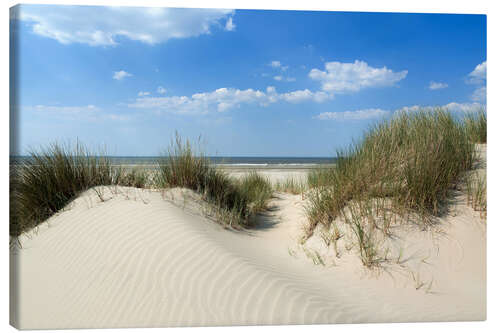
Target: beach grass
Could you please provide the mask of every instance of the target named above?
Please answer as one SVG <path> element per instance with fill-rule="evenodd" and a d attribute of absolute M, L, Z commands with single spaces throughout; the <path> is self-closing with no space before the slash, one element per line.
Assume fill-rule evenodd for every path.
<path fill-rule="evenodd" d="M 218 217 L 230 225 L 249 226 L 251 215 L 265 210 L 273 191 L 269 180 L 254 172 L 247 175 L 241 180 L 231 178 L 228 174 L 212 165 L 207 157 L 195 151 L 189 141 L 184 141 L 177 135 L 175 140 L 164 156 L 158 160 L 157 169 L 151 172 L 138 168 L 127 170 L 119 166 L 113 166 L 104 152 L 95 154 L 78 142 L 74 149 L 56 143 L 30 153 L 29 158 L 23 159 L 19 165 L 12 165 L 10 173 L 10 234 L 14 239 L 21 234 L 34 228 L 62 209 L 72 200 L 86 190 L 100 186 L 113 185 L 127 186 L 139 188 L 168 188 L 179 187 L 191 189 L 201 194 L 205 200 L 216 207 Z M 95 190 L 101 199 L 100 191 Z"/>
<path fill-rule="evenodd" d="M 402 112 L 371 127 L 364 135 L 361 140 L 338 152 L 336 164 L 331 167 L 315 169 L 309 172 L 307 181 L 289 178 L 271 185 L 269 180 L 256 172 L 251 172 L 239 180 L 216 168 L 198 147 L 193 147 L 189 140 L 183 141 L 178 134 L 167 150 L 158 161 L 153 178 L 147 171 L 140 169 L 127 170 L 112 165 L 104 153 L 92 153 L 79 142 L 74 149 L 58 144 L 53 144 L 44 149 L 30 152 L 30 157 L 11 169 L 10 182 L 10 234 L 14 237 L 35 227 L 61 209 L 82 192 L 93 187 L 104 185 L 118 185 L 138 187 L 172 188 L 177 187 L 188 188 L 202 195 L 205 200 L 219 209 L 221 217 L 232 225 L 249 226 L 251 216 L 266 209 L 269 201 L 275 191 L 307 195 L 306 212 L 309 222 L 306 232 L 306 238 L 312 235 L 317 225 L 331 226 L 339 217 L 349 220 L 361 240 L 366 241 L 365 224 L 351 222 L 359 218 L 365 219 L 369 216 L 351 207 L 351 202 L 382 202 L 377 204 L 384 209 L 384 229 L 387 234 L 394 220 L 386 216 L 387 210 L 401 218 L 410 219 L 424 227 L 430 225 L 436 216 L 445 211 L 451 190 L 455 189 L 464 172 L 471 169 L 476 159 L 475 143 L 486 142 L 486 115 L 484 111 L 468 114 L 461 120 L 443 109 L 414 111 Z M 486 211 L 486 180 L 469 178 L 466 182 L 467 198 L 475 210 Z M 345 209 L 350 210 L 350 218 L 346 218 Z M 378 207 L 370 207 L 370 211 L 379 211 Z"/>
<path fill-rule="evenodd" d="M 482 144 L 487 142 L 487 123 L 486 112 L 484 109 L 477 112 L 471 112 L 465 115 L 465 127 L 471 141 L 473 142 Z"/>
<path fill-rule="evenodd" d="M 295 194 L 295 195 L 304 193 L 307 189 L 307 184 L 303 181 L 299 179 L 293 177 L 289 177 L 284 180 L 275 182 L 274 187 L 275 190 L 279 192 L 289 193 L 291 194 Z"/>
<path fill-rule="evenodd" d="M 153 187 L 155 183 L 151 179 L 150 181 L 150 176 L 148 171 L 140 167 L 136 167 L 130 170 L 126 170 L 120 166 L 115 168 L 116 179 L 115 182 L 116 185 L 132 187 L 141 188 L 146 188 Z"/>
<path fill-rule="evenodd" d="M 335 167 L 335 165 L 327 168 L 322 168 L 314 169 L 309 171 L 307 177 L 307 186 L 310 188 L 315 188 L 327 185 L 331 180 L 333 176 L 332 173 Z"/>
<path fill-rule="evenodd" d="M 268 202 L 273 194 L 273 189 L 269 180 L 255 171 L 252 171 L 243 177 L 239 182 L 239 187 L 244 197 L 246 197 L 249 204 L 249 209 L 252 214 L 258 213 L 263 211 L 267 209 Z"/>
<path fill-rule="evenodd" d="M 31 152 L 28 159 L 23 160 L 20 165 L 11 167 L 10 184 L 10 235 L 15 238 L 22 233 L 35 227 L 64 207 L 80 193 L 95 186 L 116 184 L 120 176 L 119 171 L 113 169 L 109 159 L 102 154 L 94 154 L 78 142 L 74 149 L 57 143 L 40 150 Z"/>
<path fill-rule="evenodd" d="M 263 210 L 272 194 L 272 189 L 269 181 L 256 173 L 251 173 L 240 180 L 233 179 L 228 174 L 212 165 L 209 160 L 200 150 L 193 147 L 189 140 L 183 141 L 181 137 L 177 134 L 170 147 L 164 155 L 158 161 L 158 186 L 167 188 L 178 187 L 188 188 L 201 194 L 210 203 L 222 209 L 218 214 L 226 224 L 245 226 L 249 225 L 251 215 Z"/>
<path fill-rule="evenodd" d="M 310 191 L 306 210 L 309 222 L 305 237 L 310 237 L 319 223 L 329 228 L 339 218 L 352 227 L 360 243 L 360 254 L 365 265 L 373 266 L 375 254 L 370 243 L 369 230 L 376 227 L 359 221 L 369 219 L 378 208 L 373 206 L 376 201 L 382 204 L 385 218 L 390 225 L 392 219 L 386 216 L 387 211 L 403 220 L 411 221 L 424 228 L 432 224 L 436 217 L 446 211 L 450 194 L 466 171 L 471 169 L 476 158 L 475 144 L 471 139 L 470 124 L 455 117 L 446 110 L 436 109 L 413 112 L 400 112 L 391 119 L 383 121 L 371 127 L 358 143 L 354 143 L 346 149 L 338 151 L 337 165 L 328 170 L 316 171 L 309 176 Z M 365 202 L 371 206 L 363 209 L 352 209 L 352 202 Z M 351 212 L 346 219 L 345 209 Z M 385 230 L 391 230 L 389 225 Z"/>
<path fill-rule="evenodd" d="M 485 213 L 487 209 L 487 189 L 486 176 L 484 175 L 482 176 L 477 173 L 472 173 L 465 178 L 465 190 L 467 197 L 467 202 L 473 209 L 482 213 L 481 217 L 486 217 Z"/>

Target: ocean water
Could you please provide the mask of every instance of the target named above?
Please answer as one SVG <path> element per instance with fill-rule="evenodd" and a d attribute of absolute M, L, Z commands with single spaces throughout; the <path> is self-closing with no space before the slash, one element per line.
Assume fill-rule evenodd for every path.
<path fill-rule="evenodd" d="M 212 163 L 216 165 L 239 166 L 262 166 L 283 165 L 287 165 L 291 166 L 296 165 L 307 165 L 330 164 L 335 163 L 335 158 L 321 157 L 243 157 L 239 156 L 233 157 L 218 157 L 209 157 Z M 113 164 L 120 165 L 148 165 L 155 164 L 159 157 L 136 157 L 125 156 L 121 157 L 110 157 Z"/>
<path fill-rule="evenodd" d="M 275 167 L 284 166 L 293 167 L 322 165 L 335 164 L 336 158 L 332 157 L 252 157 L 234 156 L 222 157 L 219 156 L 215 157 L 209 157 L 209 158 L 213 164 L 222 166 L 249 167 L 255 166 L 258 167 Z M 156 156 L 147 156 L 143 157 L 135 156 L 110 156 L 109 159 L 113 165 L 132 166 L 150 166 L 155 165 L 160 157 Z M 26 159 L 30 158 L 26 156 L 18 156 L 16 157 L 11 157 L 10 163 L 15 165 Z"/>

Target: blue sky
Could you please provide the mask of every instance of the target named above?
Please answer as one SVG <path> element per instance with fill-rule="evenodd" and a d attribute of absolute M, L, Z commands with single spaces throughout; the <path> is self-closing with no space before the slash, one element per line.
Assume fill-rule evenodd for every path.
<path fill-rule="evenodd" d="M 22 152 L 53 142 L 75 142 L 77 138 L 92 147 L 105 147 L 111 155 L 156 155 L 167 147 L 176 130 L 185 138 L 196 139 L 201 134 L 207 154 L 247 156 L 334 156 L 335 150 L 359 138 L 370 125 L 401 109 L 413 109 L 417 106 L 443 106 L 458 114 L 486 106 L 486 15 L 468 15 L 361 13 L 198 9 L 140 8 L 21 5 L 11 11 L 15 84 L 18 99 L 14 106 L 19 113 L 19 144 Z"/>

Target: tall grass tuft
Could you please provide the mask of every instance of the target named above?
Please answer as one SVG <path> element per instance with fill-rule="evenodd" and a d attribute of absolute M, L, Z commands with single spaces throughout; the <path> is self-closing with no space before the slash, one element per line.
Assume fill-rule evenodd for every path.
<path fill-rule="evenodd" d="M 449 112 L 439 109 L 430 111 L 423 110 L 416 112 L 401 112 L 393 117 L 374 126 L 366 133 L 360 142 L 338 152 L 337 164 L 329 170 L 310 176 L 309 183 L 315 185 L 309 196 L 309 203 L 307 209 L 309 224 L 306 237 L 310 236 L 319 222 L 329 227 L 351 201 L 365 201 L 375 198 L 390 200 L 390 211 L 403 217 L 416 216 L 421 217 L 417 222 L 425 226 L 429 224 L 446 206 L 447 197 L 463 173 L 471 168 L 476 157 L 474 144 L 470 138 L 466 123 L 456 119 Z"/>
<path fill-rule="evenodd" d="M 240 189 L 243 194 L 247 199 L 249 203 L 249 208 L 251 213 L 256 213 L 264 211 L 267 207 L 267 204 L 273 193 L 272 187 L 268 179 L 254 171 L 241 178 L 239 185 Z"/>
<path fill-rule="evenodd" d="M 237 221 L 239 225 L 248 226 L 250 215 L 265 208 L 266 203 L 271 194 L 271 187 L 268 181 L 258 174 L 251 174 L 240 181 L 231 178 L 224 172 L 211 165 L 209 159 L 193 148 L 189 140 L 183 141 L 178 134 L 167 153 L 158 161 L 159 177 L 159 186 L 164 187 L 182 187 L 191 189 L 203 195 L 207 201 L 223 209 L 226 213 L 218 215 L 222 217 L 226 216 L 232 221 Z"/>
<path fill-rule="evenodd" d="M 475 210 L 481 212 L 481 217 L 486 217 L 487 203 L 487 193 L 486 176 L 484 175 L 482 176 L 477 173 L 473 173 L 465 178 L 465 187 L 467 198 L 467 203 Z"/>
<path fill-rule="evenodd" d="M 92 187 L 100 185 L 108 185 L 116 183 L 119 175 L 112 167 L 108 158 L 90 153 L 83 145 L 79 144 L 73 149 L 57 144 L 52 144 L 48 148 L 31 152 L 29 158 L 24 160 L 18 165 L 12 166 L 10 178 L 10 236 L 15 237 L 35 227 L 64 207 L 80 193 Z"/>
<path fill-rule="evenodd" d="M 293 177 L 289 177 L 282 181 L 277 181 L 274 185 L 275 190 L 281 192 L 295 194 L 295 195 L 304 193 L 307 190 L 305 182 L 300 179 L 295 178 Z"/>
<path fill-rule="evenodd" d="M 148 171 L 138 167 L 132 169 L 127 172 L 119 167 L 115 169 L 117 176 L 115 182 L 118 185 L 131 187 L 142 188 L 146 188 L 154 184 L 149 180 L 149 175 Z"/>
<path fill-rule="evenodd" d="M 487 143 L 487 124 L 486 113 L 483 109 L 482 111 L 468 113 L 465 117 L 465 127 L 471 141 L 477 143 Z"/>

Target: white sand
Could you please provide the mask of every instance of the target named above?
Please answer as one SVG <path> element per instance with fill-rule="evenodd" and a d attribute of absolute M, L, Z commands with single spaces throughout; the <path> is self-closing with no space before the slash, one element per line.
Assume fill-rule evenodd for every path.
<path fill-rule="evenodd" d="M 417 290 L 414 278 L 396 271 L 375 275 L 363 269 L 355 253 L 344 255 L 332 265 L 316 265 L 307 257 L 297 240 L 302 234 L 299 226 L 306 221 L 303 212 L 304 200 L 299 196 L 280 194 L 271 203 L 272 211 L 261 218 L 261 227 L 249 232 L 239 232 L 225 229 L 204 217 L 190 192 L 175 190 L 165 193 L 134 189 L 109 187 L 103 190 L 108 201 L 100 202 L 94 191 L 88 191 L 72 203 L 68 208 L 40 226 L 37 234 L 22 239 L 23 249 L 11 251 L 14 295 L 11 301 L 11 323 L 21 329 L 233 325 L 427 321 L 480 320 L 486 319 L 486 226 L 477 213 L 460 202 L 450 215 L 442 221 L 440 235 L 424 233 L 408 238 L 407 254 L 418 253 L 407 262 L 412 261 L 416 279 L 420 278 L 427 284 Z M 422 252 L 428 263 L 415 264 L 422 259 Z M 314 236 L 305 246 L 314 247 Z"/>

